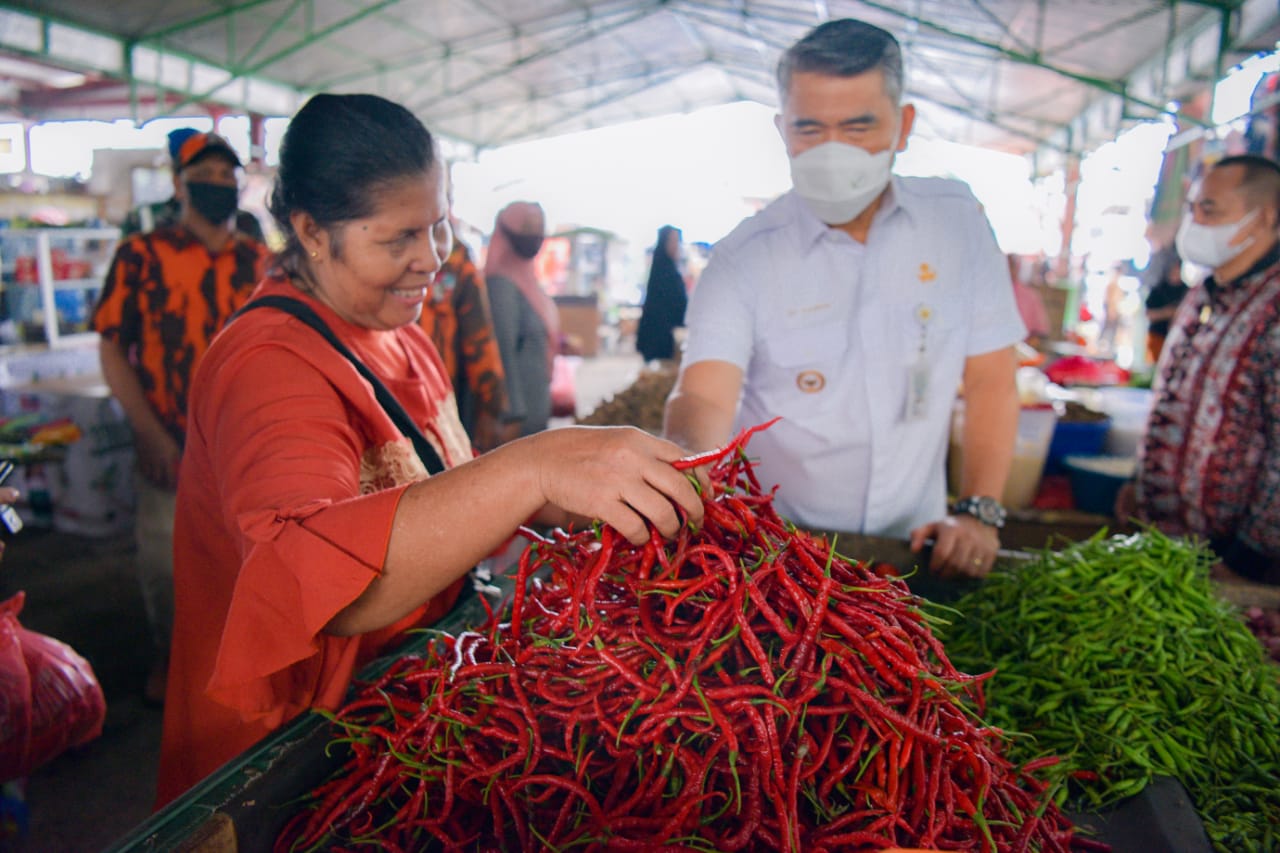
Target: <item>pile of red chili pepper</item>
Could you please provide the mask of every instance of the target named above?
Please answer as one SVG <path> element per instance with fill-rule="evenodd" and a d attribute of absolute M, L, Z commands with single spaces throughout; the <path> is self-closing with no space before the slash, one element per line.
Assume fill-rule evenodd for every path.
<path fill-rule="evenodd" d="M 1062 850 L 1091 843 L 1075 837 L 1036 771 L 1052 758 L 1016 767 L 1002 756 L 1002 734 L 972 716 L 982 705 L 981 679 L 956 672 L 907 587 L 836 555 L 826 541 L 798 531 L 779 518 L 742 449 L 749 431 L 717 454 L 681 461 L 682 469 L 714 461 L 702 529 L 635 548 L 607 527 L 534 539 L 522 556 L 509 619 L 446 639 L 422 657 L 404 658 L 335 715 L 352 756 L 283 830 L 276 849 L 489 850 L 857 850 L 904 846 L 956 850 Z"/>

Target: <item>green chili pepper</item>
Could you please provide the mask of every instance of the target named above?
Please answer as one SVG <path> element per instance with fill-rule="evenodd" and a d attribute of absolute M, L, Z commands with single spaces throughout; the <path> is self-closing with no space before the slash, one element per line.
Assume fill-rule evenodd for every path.
<path fill-rule="evenodd" d="M 987 719 L 992 725 L 1031 736 L 1012 740 L 1009 753 L 1017 761 L 1054 753 L 1064 759 L 1045 773 L 1067 791 L 1065 802 L 1074 809 L 1105 808 L 1141 791 L 1155 775 L 1175 775 L 1187 787 L 1215 845 L 1222 850 L 1271 849 L 1280 817 L 1280 675 L 1233 607 L 1218 597 L 1207 575 L 1215 556 L 1202 546 L 1146 530 L 1130 536 L 1097 537 L 1056 552 L 1044 552 L 1030 564 L 993 573 L 983 585 L 950 606 L 964 617 L 935 623 L 954 663 L 965 672 L 997 671 L 987 685 Z M 1072 775 L 1080 771 L 1096 771 L 1098 781 L 1085 781 Z"/>

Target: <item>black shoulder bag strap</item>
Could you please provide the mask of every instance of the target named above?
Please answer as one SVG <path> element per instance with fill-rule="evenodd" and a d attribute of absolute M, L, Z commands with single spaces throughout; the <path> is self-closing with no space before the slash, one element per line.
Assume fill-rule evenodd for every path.
<path fill-rule="evenodd" d="M 303 322 L 322 336 L 332 347 L 349 361 L 366 381 L 372 386 L 377 400 L 399 430 L 410 439 L 419 457 L 429 474 L 434 475 L 444 472 L 445 466 L 439 455 L 392 393 L 373 372 L 354 355 L 337 337 L 320 316 L 302 301 L 287 296 L 267 295 L 250 302 L 237 311 L 238 316 L 246 311 L 261 308 L 275 308 L 289 314 Z"/>

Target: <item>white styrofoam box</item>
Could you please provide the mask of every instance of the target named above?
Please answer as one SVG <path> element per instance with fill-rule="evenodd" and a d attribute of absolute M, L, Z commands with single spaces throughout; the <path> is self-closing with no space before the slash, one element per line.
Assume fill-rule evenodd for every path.
<path fill-rule="evenodd" d="M 107 536 L 129 531 L 132 526 L 135 506 L 134 485 L 135 455 L 130 428 L 120 406 L 99 377 L 87 376 L 3 389 L 3 406 L 5 413 L 38 412 L 50 418 L 70 418 L 80 429 L 83 437 L 66 448 L 65 455 L 59 463 L 45 463 L 43 467 L 19 466 L 20 478 L 13 484 L 25 493 L 19 507 L 27 521 L 49 523 L 38 516 L 30 507 L 30 478 L 33 473 L 45 480 L 53 504 L 52 525 L 56 530 L 90 536 Z"/>
<path fill-rule="evenodd" d="M 101 370 L 97 343 L 56 349 L 38 348 L 27 350 L 13 350 L 0 357 L 0 389 L 8 389 L 60 379 L 97 376 Z"/>

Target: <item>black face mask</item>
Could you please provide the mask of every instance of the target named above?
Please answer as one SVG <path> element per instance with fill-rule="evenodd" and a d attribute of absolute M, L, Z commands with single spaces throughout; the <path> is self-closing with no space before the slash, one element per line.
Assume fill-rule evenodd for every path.
<path fill-rule="evenodd" d="M 191 205 L 202 217 L 214 224 L 222 224 L 236 211 L 238 202 L 238 187 L 221 184 L 191 182 L 186 185 Z"/>
<path fill-rule="evenodd" d="M 544 240 L 544 236 L 533 234 L 523 234 L 515 233 L 503 225 L 502 229 L 516 254 L 527 260 L 533 259 L 539 252 Z"/>

